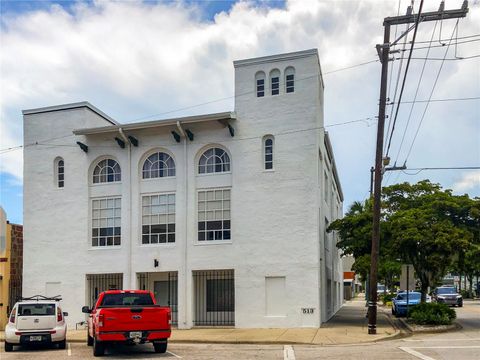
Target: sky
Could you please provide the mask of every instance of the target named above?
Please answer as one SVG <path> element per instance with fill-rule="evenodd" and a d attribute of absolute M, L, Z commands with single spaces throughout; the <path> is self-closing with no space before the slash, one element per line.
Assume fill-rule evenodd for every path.
<path fill-rule="evenodd" d="M 374 161 L 377 114 L 381 66 L 374 46 L 383 40 L 383 18 L 405 13 L 410 0 L 375 1 L 371 0 L 349 1 L 192 1 L 0 1 L 0 203 L 11 222 L 22 223 L 22 143 L 22 109 L 26 109 L 82 101 L 87 101 L 122 123 L 234 110 L 233 65 L 234 60 L 314 48 L 318 48 L 325 84 L 325 124 L 330 135 L 345 199 L 345 209 L 354 201 L 365 199 L 368 195 L 371 167 Z M 414 50 L 405 85 L 403 101 L 421 100 L 470 99 L 451 101 L 405 103 L 400 106 L 389 150 L 392 164 L 402 165 L 406 162 L 407 168 L 480 166 L 480 56 L 480 37 L 480 24 L 480 1 L 470 1 L 468 15 L 465 19 L 423 23 L 419 24 L 416 47 L 428 47 L 430 40 L 434 48 Z M 408 170 L 385 173 L 384 185 L 407 181 L 414 182 L 427 178 L 459 194 L 480 195 L 480 170 L 455 170 L 429 171 Z M 393 102 L 395 91 L 399 95 L 404 72 L 397 76 L 402 56 L 402 51 L 392 54 L 389 76 L 389 97 Z M 439 1 L 425 1 L 424 11 L 437 11 Z M 462 0 L 448 0 L 445 9 L 461 8 Z M 404 26 L 392 27 L 392 40 L 404 32 Z M 328 126 L 360 119 L 366 120 L 338 126 Z M 411 31 L 406 47 L 413 36 Z M 391 115 L 391 104 L 386 113 Z M 397 50 L 403 47 L 401 39 Z M 419 1 L 414 3 L 417 12 Z"/>

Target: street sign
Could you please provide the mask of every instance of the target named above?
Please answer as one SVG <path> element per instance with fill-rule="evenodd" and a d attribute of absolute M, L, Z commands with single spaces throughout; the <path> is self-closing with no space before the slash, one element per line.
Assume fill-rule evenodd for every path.
<path fill-rule="evenodd" d="M 402 264 L 400 280 L 400 290 L 406 290 L 411 291 L 415 290 L 415 282 L 414 269 L 412 265 L 410 264 Z M 408 273 L 408 278 L 407 276 Z"/>

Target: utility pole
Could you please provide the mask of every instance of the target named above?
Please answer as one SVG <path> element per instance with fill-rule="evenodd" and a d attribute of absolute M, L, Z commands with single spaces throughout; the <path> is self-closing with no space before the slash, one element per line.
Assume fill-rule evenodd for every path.
<path fill-rule="evenodd" d="M 376 47 L 382 65 L 381 76 L 379 108 L 376 147 L 376 153 L 374 173 L 373 214 L 371 256 L 370 281 L 368 307 L 368 334 L 376 334 L 377 314 L 377 297 L 378 265 L 380 238 L 381 183 L 384 168 L 388 163 L 383 164 L 383 148 L 385 117 L 387 90 L 388 67 L 390 47 L 394 45 L 410 31 L 418 26 L 422 22 L 442 20 L 465 17 L 468 12 L 468 0 L 464 1 L 460 9 L 450 10 L 444 10 L 444 1 L 442 1 L 438 11 L 422 13 L 423 0 L 422 0 L 420 6 L 419 14 L 414 14 L 411 7 L 408 8 L 406 15 L 384 18 L 384 37 L 383 44 L 378 44 Z M 392 43 L 390 43 L 390 27 L 394 25 L 409 24 L 415 23 L 407 29 L 402 35 Z"/>

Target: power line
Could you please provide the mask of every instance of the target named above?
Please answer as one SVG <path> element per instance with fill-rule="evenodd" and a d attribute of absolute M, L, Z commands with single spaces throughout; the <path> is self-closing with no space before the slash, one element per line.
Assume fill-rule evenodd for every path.
<path fill-rule="evenodd" d="M 472 59 L 480 57 L 480 54 L 476 55 L 474 55 L 470 56 L 453 58 L 436 58 L 416 57 L 412 57 L 411 60 L 422 60 L 441 61 L 456 61 Z M 402 59 L 402 57 L 398 57 L 400 58 L 395 58 L 395 60 Z"/>
<path fill-rule="evenodd" d="M 440 102 L 459 101 L 479 100 L 480 96 L 476 96 L 478 97 L 474 97 L 454 98 L 437 99 L 425 100 L 419 100 L 403 101 L 400 103 L 404 104 L 413 103 L 413 102 L 417 103 L 421 103 L 430 102 L 430 103 L 435 102 Z M 392 102 L 388 104 L 386 105 L 393 105 L 394 103 Z"/>
<path fill-rule="evenodd" d="M 434 48 L 441 48 L 446 46 L 448 44 L 443 44 L 439 45 L 425 46 L 420 47 L 416 47 L 412 50 L 418 50 Z M 459 45 L 473 42 L 477 42 L 480 41 L 480 39 L 472 39 L 474 40 L 470 40 L 458 42 L 453 43 L 453 45 Z M 398 52 L 402 52 L 407 51 L 402 49 L 403 50 L 398 50 Z"/>
<path fill-rule="evenodd" d="M 425 68 L 427 63 L 426 59 L 423 64 L 423 65 L 417 85 L 413 100 L 411 103 L 411 105 L 407 121 L 398 150 L 397 155 L 395 159 L 394 163 L 395 165 L 399 157 L 405 138 L 411 119 L 416 100 L 423 77 Z M 439 21 L 436 21 L 432 32 L 430 45 L 431 45 L 433 40 L 438 22 Z M 426 56 L 427 58 L 430 51 L 430 46 L 427 51 L 427 54 Z M 397 107 L 400 105 L 398 103 Z"/>
<path fill-rule="evenodd" d="M 281 132 L 275 133 L 272 135 L 278 136 L 302 132 L 317 130 L 340 126 L 350 124 L 361 122 L 366 123 L 368 127 L 370 125 L 367 121 L 375 121 L 377 117 L 371 116 L 372 117 L 367 117 L 353 120 L 316 127 L 301 129 L 289 130 Z M 55 138 L 53 139 L 49 139 L 38 141 L 28 144 L 24 146 L 22 145 L 12 148 L 0 150 L 0 155 L 7 152 L 6 150 L 10 150 L 13 151 L 32 146 L 38 146 L 61 147 L 70 147 L 77 148 L 79 145 L 69 144 L 49 144 L 45 142 L 58 139 L 59 138 Z M 233 138 L 222 141 L 225 142 L 251 140 L 256 139 L 263 138 L 263 135 L 259 136 L 240 138 Z M 118 146 L 95 145 L 93 146 L 89 145 L 89 147 L 96 148 L 117 148 Z M 149 147 L 154 146 L 159 144 L 144 145 Z M 175 146 L 178 144 L 173 144 L 170 146 Z M 74 136 L 73 134 L 67 136 Z"/>
<path fill-rule="evenodd" d="M 444 62 L 442 62 L 440 66 L 436 77 L 430 94 L 429 99 L 426 104 L 422 115 L 416 131 L 412 142 L 405 159 L 405 163 L 406 163 L 410 155 L 414 145 L 420 129 L 429 106 L 430 102 L 430 100 L 432 97 L 441 72 L 443 68 Z M 444 57 L 445 59 L 446 57 L 452 40 L 459 22 L 458 18 L 451 36 L 450 41 L 445 52 Z"/>
<path fill-rule="evenodd" d="M 402 170 L 403 173 L 407 175 L 413 176 L 418 174 L 423 171 L 440 170 L 480 170 L 480 166 L 465 166 L 463 167 L 434 167 L 414 168 L 409 168 L 406 170 L 415 171 L 417 172 L 413 173 L 409 173 L 404 170 Z"/>
<path fill-rule="evenodd" d="M 423 4 L 423 0 L 422 0 L 420 4 L 419 11 L 417 15 L 415 25 L 411 46 L 410 52 L 408 57 L 405 71 L 400 93 L 399 98 L 398 104 L 396 109 L 395 116 L 393 120 L 392 129 L 389 139 L 386 154 L 388 156 L 395 127 L 401 102 L 408 72 L 409 67 L 411 59 L 413 53 L 412 49 L 414 48 L 416 36 L 417 34 L 420 17 L 422 12 Z"/>
<path fill-rule="evenodd" d="M 465 39 L 468 39 L 476 37 L 480 37 L 480 34 L 472 34 L 474 35 L 471 35 L 460 37 L 455 38 L 461 40 Z M 428 43 L 431 41 L 416 41 L 417 44 Z M 442 42 L 449 41 L 449 39 L 440 39 L 437 41 Z"/>

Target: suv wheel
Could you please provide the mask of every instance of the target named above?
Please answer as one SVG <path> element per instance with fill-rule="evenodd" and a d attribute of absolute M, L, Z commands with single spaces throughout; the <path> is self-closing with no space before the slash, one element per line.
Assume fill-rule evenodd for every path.
<path fill-rule="evenodd" d="M 65 339 L 62 341 L 58 342 L 58 348 L 61 349 L 66 349 L 66 339 Z"/>
<path fill-rule="evenodd" d="M 9 352 L 13 351 L 13 344 L 9 343 L 5 341 L 5 352 Z"/>
<path fill-rule="evenodd" d="M 105 344 L 96 340 L 95 336 L 93 339 L 93 354 L 95 357 L 102 356 L 104 355 L 105 349 Z"/>

